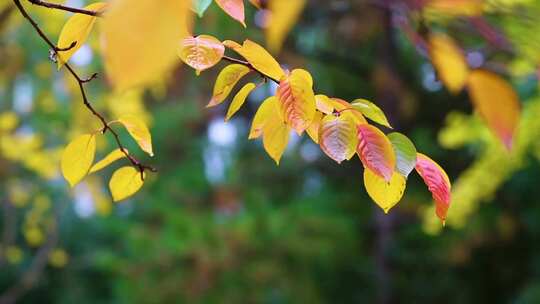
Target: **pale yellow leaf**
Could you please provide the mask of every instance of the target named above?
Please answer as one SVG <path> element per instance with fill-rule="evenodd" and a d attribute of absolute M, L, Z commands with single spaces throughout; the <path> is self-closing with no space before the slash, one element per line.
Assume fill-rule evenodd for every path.
<path fill-rule="evenodd" d="M 306 4 L 306 0 L 269 0 L 268 2 L 269 14 L 268 25 L 266 29 L 266 36 L 268 47 L 272 52 L 276 53 L 280 50 L 285 39 L 291 29 L 297 22 Z"/>
<path fill-rule="evenodd" d="M 116 202 L 123 200 L 129 197 L 134 194 L 143 186 L 145 174 L 141 174 L 136 168 L 127 166 L 121 168 L 114 172 L 109 183 L 109 188 L 112 194 L 113 200 Z"/>
<path fill-rule="evenodd" d="M 263 146 L 267 152 L 276 163 L 278 165 L 283 154 L 287 146 L 289 139 L 291 128 L 288 126 L 280 119 L 276 116 L 271 116 L 265 124 L 263 128 Z"/>
<path fill-rule="evenodd" d="M 87 175 L 95 157 L 96 145 L 96 139 L 94 134 L 86 134 L 78 137 L 68 144 L 63 153 L 61 160 L 61 168 L 63 176 L 67 180 L 71 187 L 73 187 L 77 184 Z"/>
<path fill-rule="evenodd" d="M 314 142 L 318 144 L 319 142 L 319 131 L 323 117 L 323 113 L 318 111 L 317 111 L 310 126 L 306 129 L 306 131 L 310 137 Z"/>
<path fill-rule="evenodd" d="M 144 86 L 161 79 L 180 62 L 177 56 L 178 43 L 188 35 L 192 14 L 190 9 L 191 1 L 179 0 L 162 0 L 158 3 L 154 0 L 117 0 L 110 3 L 105 14 L 103 24 L 103 51 L 107 73 L 116 88 L 122 90 L 136 86 Z"/>
<path fill-rule="evenodd" d="M 153 151 L 152 144 L 151 135 L 148 128 L 144 122 L 136 116 L 130 115 L 126 115 L 117 120 L 125 127 L 141 148 L 141 149 L 147 153 L 151 156 L 153 156 Z"/>
<path fill-rule="evenodd" d="M 274 116 L 278 116 L 278 101 L 275 96 L 271 96 L 264 101 L 259 107 L 254 117 L 249 135 L 249 139 L 254 139 L 259 137 L 263 134 L 263 130 L 266 123 L 270 118 Z"/>
<path fill-rule="evenodd" d="M 244 65 L 238 64 L 232 64 L 225 67 L 219 74 L 216 80 L 213 91 L 213 96 L 207 107 L 212 107 L 218 105 L 224 101 L 228 96 L 234 87 L 241 78 L 250 72 L 250 68 Z"/>
<path fill-rule="evenodd" d="M 465 85 L 469 71 L 467 63 L 463 53 L 459 46 L 448 36 L 440 33 L 431 35 L 429 39 L 430 56 L 440 79 L 450 92 L 456 94 L 460 92 Z"/>
<path fill-rule="evenodd" d="M 247 97 L 256 87 L 257 86 L 253 83 L 249 83 L 242 87 L 241 89 L 233 99 L 233 100 L 229 107 L 228 111 L 226 115 L 226 121 L 228 121 L 241 107 L 245 102 L 247 98 Z"/>
<path fill-rule="evenodd" d="M 386 213 L 400 201 L 404 193 L 406 186 L 406 178 L 396 172 L 394 172 L 389 182 L 386 182 L 385 179 L 376 174 L 368 168 L 364 168 L 364 183 L 366 190 L 369 195 L 378 206 L 382 208 L 385 213 Z"/>
<path fill-rule="evenodd" d="M 84 44 L 92 29 L 98 17 L 89 15 L 76 13 L 70 17 L 62 29 L 57 44 L 57 48 L 65 49 L 69 47 L 74 43 L 76 44 L 68 50 L 64 51 L 59 51 L 59 56 L 57 64 L 59 69 L 63 66 L 78 49 Z M 83 9 L 100 12 L 106 7 L 106 3 L 98 2 L 88 5 Z"/>
<path fill-rule="evenodd" d="M 256 43 L 250 40 L 244 40 L 243 46 L 233 41 L 228 40 L 223 42 L 225 46 L 235 51 L 243 57 L 256 69 L 265 75 L 270 77 L 278 81 L 282 78 L 285 74 L 283 70 L 278 63 L 263 47 Z"/>
<path fill-rule="evenodd" d="M 94 173 L 106 167 L 117 160 L 124 158 L 126 156 L 122 151 L 121 149 L 116 149 L 108 154 L 105 158 L 93 165 L 89 172 L 90 173 Z"/>
<path fill-rule="evenodd" d="M 318 94 L 320 95 L 315 95 L 316 105 L 316 109 L 325 114 L 332 114 L 334 110 L 334 106 L 329 98 L 325 95 L 322 95 Z"/>
<path fill-rule="evenodd" d="M 194 68 L 199 73 L 219 63 L 224 54 L 224 46 L 219 40 L 212 36 L 206 35 L 200 35 L 196 37 L 189 36 L 183 39 L 179 49 L 179 56 L 183 62 Z"/>

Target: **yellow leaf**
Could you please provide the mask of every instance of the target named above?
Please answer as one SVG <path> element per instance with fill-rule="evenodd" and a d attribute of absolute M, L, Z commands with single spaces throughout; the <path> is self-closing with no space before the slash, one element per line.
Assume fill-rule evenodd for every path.
<path fill-rule="evenodd" d="M 290 133 L 290 129 L 278 116 L 273 116 L 266 122 L 263 128 L 263 146 L 267 152 L 276 163 L 278 165 L 283 154 L 287 146 L 289 139 Z"/>
<path fill-rule="evenodd" d="M 310 126 L 306 129 L 306 131 L 310 137 L 314 142 L 318 144 L 319 142 L 319 131 L 323 117 L 323 113 L 317 111 Z"/>
<path fill-rule="evenodd" d="M 278 62 L 261 46 L 253 41 L 247 40 L 244 41 L 243 46 L 233 41 L 228 40 L 223 42 L 225 46 L 234 50 L 243 57 L 256 69 L 265 75 L 270 77 L 278 81 L 285 75 Z"/>
<path fill-rule="evenodd" d="M 443 34 L 435 34 L 430 36 L 429 42 L 430 54 L 432 61 L 440 79 L 450 92 L 456 94 L 461 91 L 466 82 L 469 71 L 466 60 L 462 51 L 456 43 L 449 37 Z"/>
<path fill-rule="evenodd" d="M 364 184 L 367 192 L 374 202 L 381 207 L 384 211 L 386 213 L 400 201 L 404 193 L 406 186 L 406 178 L 396 172 L 394 172 L 389 182 L 387 182 L 380 176 L 369 169 L 365 167 L 364 172 Z"/>
<path fill-rule="evenodd" d="M 183 39 L 179 50 L 179 55 L 181 60 L 193 68 L 199 73 L 217 64 L 222 58 L 224 54 L 224 46 L 219 40 L 212 36 L 206 35 L 200 35 L 196 37 L 189 36 Z"/>
<path fill-rule="evenodd" d="M 83 179 L 87 174 L 94 160 L 96 147 L 96 139 L 94 134 L 86 134 L 81 136 L 80 136 L 68 144 L 63 153 L 61 160 L 61 168 L 63 176 L 67 180 L 71 187 L 73 187 Z"/>
<path fill-rule="evenodd" d="M 268 6 L 269 8 L 270 14 L 266 31 L 266 36 L 268 47 L 272 52 L 276 53 L 280 50 L 285 39 L 291 28 L 295 25 L 305 6 L 307 0 L 269 0 Z"/>
<path fill-rule="evenodd" d="M 277 97 L 273 96 L 266 99 L 261 105 L 258 109 L 254 117 L 249 135 L 249 139 L 254 139 L 259 137 L 263 134 L 263 130 L 266 123 L 272 116 L 278 116 L 278 104 Z"/>
<path fill-rule="evenodd" d="M 234 19 L 241 23 L 245 28 L 246 26 L 245 22 L 245 18 L 244 5 L 243 0 L 215 0 L 215 1 L 223 10 L 225 12 Z"/>
<path fill-rule="evenodd" d="M 331 101 L 327 96 L 323 95 L 315 95 L 316 105 L 317 110 L 325 114 L 332 114 L 334 110 L 334 106 Z"/>
<path fill-rule="evenodd" d="M 241 107 L 245 102 L 247 98 L 247 97 L 256 87 L 257 86 L 253 83 L 248 83 L 240 90 L 234 98 L 230 106 L 229 107 L 226 117 L 226 121 L 228 121 Z"/>
<path fill-rule="evenodd" d="M 311 123 L 314 117 L 316 109 L 316 105 L 315 98 L 312 87 L 312 80 L 311 75 L 306 70 L 296 69 L 289 74 L 281 79 L 276 95 L 279 101 L 280 111 L 286 123 L 300 135 Z"/>
<path fill-rule="evenodd" d="M 468 86 L 472 101 L 476 109 L 492 131 L 499 137 L 507 149 L 511 149 L 514 134 L 518 124 L 520 116 L 520 106 L 519 99 L 517 94 L 507 81 L 494 73 L 482 70 L 475 70 L 470 73 L 468 80 Z"/>
<path fill-rule="evenodd" d="M 351 105 L 355 109 L 362 113 L 366 117 L 379 124 L 387 127 L 392 129 L 392 127 L 388 121 L 386 116 L 382 110 L 375 104 L 367 100 L 363 99 L 355 99 Z"/>
<path fill-rule="evenodd" d="M 121 149 L 116 149 L 108 154 L 105 158 L 93 165 L 89 172 L 89 174 L 96 172 L 103 169 L 104 168 L 117 160 L 124 158 L 126 156 L 122 151 Z"/>
<path fill-rule="evenodd" d="M 320 146 L 323 152 L 338 163 L 341 163 L 342 161 L 351 159 L 355 154 L 358 143 L 358 139 L 356 125 L 352 116 L 353 115 L 341 115 L 337 116 L 333 115 L 326 115 L 322 120 L 319 130 L 319 138 Z"/>
<path fill-rule="evenodd" d="M 129 197 L 135 193 L 143 186 L 144 182 L 143 177 L 144 179 L 145 174 L 141 175 L 141 174 L 136 168 L 127 166 L 121 168 L 114 172 L 109 183 L 109 188 L 112 194 L 113 201 L 117 202 L 125 199 Z"/>
<path fill-rule="evenodd" d="M 135 116 L 130 115 L 126 115 L 117 120 L 125 127 L 141 148 L 141 149 L 147 153 L 151 156 L 153 156 L 153 152 L 152 145 L 151 135 L 146 124 L 142 120 Z"/>
<path fill-rule="evenodd" d="M 349 115 L 353 116 L 356 124 L 367 124 L 367 122 L 362 113 L 353 107 L 351 104 L 344 100 L 337 98 L 330 98 L 330 100 L 335 110 L 340 112 L 344 115 Z"/>
<path fill-rule="evenodd" d="M 207 107 L 212 107 L 218 105 L 224 101 L 228 96 L 234 87 L 241 78 L 250 72 L 250 68 L 244 65 L 238 64 L 231 64 L 224 68 L 219 74 L 216 80 L 213 91 L 213 96 Z"/>
<path fill-rule="evenodd" d="M 482 14 L 485 5 L 483 0 L 429 0 L 427 2 L 426 9 L 428 13 L 433 12 L 438 12 L 443 13 L 449 15 L 462 16 L 477 16 Z"/>
<path fill-rule="evenodd" d="M 58 69 L 60 69 L 80 47 L 84 44 L 92 29 L 98 17 L 77 13 L 70 17 L 62 29 L 56 46 L 62 49 L 68 48 L 74 43 L 76 44 L 68 50 L 64 51 L 59 51 L 58 65 Z M 106 7 L 106 3 L 98 2 L 88 5 L 83 9 L 100 12 Z"/>
<path fill-rule="evenodd" d="M 165 76 L 179 61 L 177 57 L 178 43 L 187 36 L 192 14 L 190 10 L 191 1 L 179 0 L 161 0 L 157 5 L 155 0 L 116 0 L 111 3 L 105 14 L 103 24 L 103 51 L 107 73 L 116 88 L 122 90 L 136 86 L 145 86 Z"/>

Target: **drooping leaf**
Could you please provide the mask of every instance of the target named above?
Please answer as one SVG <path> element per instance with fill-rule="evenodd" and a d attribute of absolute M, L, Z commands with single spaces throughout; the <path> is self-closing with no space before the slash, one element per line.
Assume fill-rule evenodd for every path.
<path fill-rule="evenodd" d="M 218 105 L 224 101 L 228 96 L 234 87 L 241 78 L 251 71 L 250 70 L 249 67 L 239 64 L 231 64 L 226 67 L 221 71 L 216 80 L 213 91 L 213 96 L 207 107 L 212 107 Z"/>
<path fill-rule="evenodd" d="M 126 128 L 129 133 L 138 144 L 144 152 L 148 153 L 151 156 L 153 156 L 153 152 L 151 135 L 148 128 L 144 122 L 136 116 L 130 115 L 126 115 L 117 120 Z"/>
<path fill-rule="evenodd" d="M 199 17 L 203 17 L 204 14 L 212 2 L 212 0 L 192 0 L 192 9 Z"/>
<path fill-rule="evenodd" d="M 318 110 L 323 113 L 328 115 L 333 113 L 334 109 L 334 107 L 331 101 L 327 96 L 318 94 L 320 95 L 315 95 L 316 105 L 317 110 Z"/>
<path fill-rule="evenodd" d="M 450 92 L 457 94 L 462 90 L 466 82 L 469 70 L 464 54 L 457 44 L 448 36 L 440 33 L 436 34 L 432 34 L 429 39 L 429 50 L 431 59 L 440 79 Z"/>
<path fill-rule="evenodd" d="M 451 200 L 451 186 L 450 181 L 446 173 L 437 163 L 427 156 L 417 152 L 417 159 L 416 170 L 422 178 L 430 191 L 436 204 L 436 214 L 444 223 Z"/>
<path fill-rule="evenodd" d="M 311 76 L 307 71 L 299 69 L 294 70 L 288 75 L 281 79 L 276 95 L 279 101 L 280 111 L 286 123 L 290 126 L 300 135 L 311 123 L 314 117 L 316 109 L 315 98 L 312 87 L 313 82 Z"/>
<path fill-rule="evenodd" d="M 297 22 L 306 4 L 306 0 L 268 0 L 269 16 L 268 25 L 266 29 L 266 36 L 268 47 L 272 52 L 276 53 L 280 50 L 285 39 L 290 30 Z"/>
<path fill-rule="evenodd" d="M 212 36 L 206 35 L 200 35 L 196 37 L 189 36 L 183 39 L 179 51 L 179 55 L 182 61 L 194 69 L 199 73 L 219 63 L 224 54 L 225 48 L 221 41 Z"/>
<path fill-rule="evenodd" d="M 387 127 L 392 129 L 392 127 L 388 121 L 386 116 L 382 110 L 375 104 L 367 100 L 363 99 L 355 99 L 351 104 L 351 106 L 359 111 L 366 117 L 379 124 Z"/>
<path fill-rule="evenodd" d="M 400 201 L 404 193 L 406 186 L 406 178 L 397 172 L 394 172 L 389 182 L 386 181 L 369 169 L 365 167 L 364 172 L 364 184 L 367 192 L 374 202 L 386 213 Z"/>
<path fill-rule="evenodd" d="M 356 124 L 367 124 L 367 122 L 362 113 L 358 110 L 354 108 L 351 104 L 344 100 L 337 98 L 330 98 L 330 100 L 335 110 L 340 112 L 343 114 L 347 113 L 347 115 L 353 115 L 355 120 Z"/>
<path fill-rule="evenodd" d="M 289 139 L 291 128 L 284 123 L 279 117 L 275 116 L 271 116 L 264 125 L 263 130 L 263 145 L 266 151 L 276 163 L 278 165 L 283 154 L 287 146 Z"/>
<path fill-rule="evenodd" d="M 228 111 L 226 115 L 226 121 L 228 121 L 241 107 L 245 102 L 247 98 L 247 97 L 256 87 L 257 86 L 253 83 L 249 83 L 242 87 L 241 89 L 234 98 L 232 102 L 229 107 Z"/>
<path fill-rule="evenodd" d="M 89 172 L 89 174 L 94 173 L 98 171 L 103 169 L 114 162 L 127 156 L 122 152 L 122 150 L 118 148 L 111 152 L 104 158 L 92 166 Z"/>
<path fill-rule="evenodd" d="M 333 115 L 326 115 L 322 120 L 319 130 L 319 140 L 320 146 L 323 152 L 338 163 L 340 163 L 345 160 L 349 160 L 355 154 L 358 143 L 358 139 L 356 125 L 352 117 L 348 115 L 341 115 L 337 116 Z"/>
<path fill-rule="evenodd" d="M 323 117 L 323 113 L 318 111 L 316 111 L 315 115 L 312 122 L 308 128 L 307 127 L 306 131 L 310 137 L 314 142 L 318 144 L 319 142 L 319 132 L 321 124 Z"/>
<path fill-rule="evenodd" d="M 271 96 L 264 101 L 259 107 L 254 117 L 249 135 L 249 139 L 254 139 L 260 137 L 263 133 L 264 127 L 267 121 L 274 116 L 278 116 L 278 101 L 275 96 Z"/>
<path fill-rule="evenodd" d="M 56 46 L 62 49 L 70 48 L 64 51 L 59 51 L 59 56 L 57 64 L 59 69 L 63 66 L 80 47 L 84 44 L 92 29 L 98 17 L 82 14 L 73 14 L 68 20 L 62 29 Z M 83 9 L 100 12 L 106 7 L 106 3 L 98 2 L 88 5 Z M 74 47 L 69 48 L 72 44 L 75 43 Z"/>
<path fill-rule="evenodd" d="M 61 160 L 61 168 L 63 176 L 67 180 L 71 187 L 73 187 L 77 184 L 87 175 L 95 157 L 96 145 L 96 139 L 94 134 L 86 134 L 76 138 L 68 144 L 63 153 Z"/>
<path fill-rule="evenodd" d="M 472 101 L 476 109 L 489 127 L 501 140 L 507 149 L 511 150 L 514 135 L 520 118 L 520 106 L 519 99 L 517 94 L 507 81 L 494 73 L 482 70 L 475 70 L 470 73 L 468 80 L 468 86 Z"/>
<path fill-rule="evenodd" d="M 357 152 L 365 168 L 368 168 L 388 182 L 391 180 L 394 171 L 396 160 L 392 145 L 384 133 L 375 127 L 368 124 L 357 125 L 358 131 L 358 137 L 359 141 L 358 143 Z"/>
<path fill-rule="evenodd" d="M 117 89 L 122 90 L 136 86 L 145 86 L 161 78 L 179 63 L 177 56 L 178 42 L 188 35 L 192 14 L 190 10 L 191 1 L 181 0 L 163 0 L 157 5 L 155 0 L 118 0 L 110 2 L 103 19 L 103 52 L 107 74 Z"/>
<path fill-rule="evenodd" d="M 256 43 L 250 40 L 245 40 L 242 45 L 230 40 L 222 42 L 225 46 L 235 51 L 243 57 L 256 69 L 265 75 L 279 81 L 285 74 L 279 64 L 263 47 Z"/>
<path fill-rule="evenodd" d="M 117 202 L 125 199 L 131 196 L 141 189 L 144 183 L 145 173 L 141 177 L 141 173 L 134 167 L 127 166 L 119 169 L 114 172 L 109 183 L 109 188 L 113 197 L 113 201 Z"/>
<path fill-rule="evenodd" d="M 258 9 L 261 9 L 262 7 L 262 5 L 261 0 L 249 0 L 250 3 Z"/>
<path fill-rule="evenodd" d="M 396 168 L 397 172 L 407 178 L 410 173 L 415 168 L 416 164 L 416 159 L 417 151 L 414 145 L 411 140 L 401 133 L 394 132 L 387 135 L 388 138 L 392 144 L 396 157 Z"/>
<path fill-rule="evenodd" d="M 246 27 L 245 20 L 245 12 L 243 0 L 215 0 L 215 1 L 223 10 L 226 13 L 234 19 L 241 23 L 244 27 Z"/>

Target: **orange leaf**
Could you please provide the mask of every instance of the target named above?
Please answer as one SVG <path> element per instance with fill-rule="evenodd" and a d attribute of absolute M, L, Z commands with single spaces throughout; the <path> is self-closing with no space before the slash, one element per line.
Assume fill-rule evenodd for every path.
<path fill-rule="evenodd" d="M 230 40 L 222 42 L 225 46 L 233 50 L 239 54 L 243 57 L 256 69 L 265 75 L 270 77 L 278 81 L 282 78 L 285 74 L 279 64 L 263 47 L 256 43 L 250 40 L 245 40 L 242 45 Z"/>
<path fill-rule="evenodd" d="M 439 165 L 426 155 L 417 152 L 417 161 L 415 169 L 420 175 L 428 187 L 429 191 L 431 192 L 436 204 L 436 214 L 444 223 L 451 200 L 451 185 L 448 177 L 444 170 Z"/>
<path fill-rule="evenodd" d="M 196 37 L 188 37 L 183 39 L 179 50 L 179 55 L 181 60 L 193 68 L 199 73 L 217 64 L 223 57 L 225 48 L 221 42 L 213 36 L 205 35 L 201 35 Z"/>
<path fill-rule="evenodd" d="M 225 12 L 234 19 L 238 21 L 245 27 L 246 27 L 245 21 L 245 17 L 244 6 L 243 0 L 215 0 L 216 2 L 223 10 Z"/>
<path fill-rule="evenodd" d="M 315 98 L 312 87 L 312 80 L 311 76 L 307 71 L 299 69 L 291 71 L 290 75 L 283 77 L 278 88 L 276 95 L 279 101 L 280 110 L 286 123 L 290 126 L 300 135 L 311 123 L 314 117 L 316 109 Z"/>
<path fill-rule="evenodd" d="M 481 70 L 475 70 L 470 73 L 468 80 L 468 86 L 472 101 L 476 109 L 485 121 L 489 127 L 501 140 L 507 149 L 511 149 L 514 135 L 520 118 L 520 104 L 517 94 L 507 81 L 492 72 Z"/>
<path fill-rule="evenodd" d="M 358 143 L 357 152 L 365 168 L 368 168 L 388 182 L 391 180 L 394 171 L 396 160 L 392 145 L 391 143 L 384 133 L 375 127 L 368 124 L 357 125 L 358 131 L 358 137 L 359 141 Z"/>
<path fill-rule="evenodd" d="M 456 43 L 448 36 L 439 33 L 432 35 L 429 40 L 430 54 L 433 64 L 437 71 L 439 77 L 449 91 L 455 94 L 459 93 L 462 89 L 466 82 L 469 71 L 466 60 L 462 51 Z"/>
<path fill-rule="evenodd" d="M 319 132 L 319 139 L 321 148 L 325 154 L 340 164 L 344 160 L 349 160 L 354 154 L 356 152 L 356 148 L 358 144 L 358 138 L 356 132 L 356 125 L 352 117 L 353 116 L 342 115 L 336 116 L 332 115 L 328 115 L 323 118 Z"/>

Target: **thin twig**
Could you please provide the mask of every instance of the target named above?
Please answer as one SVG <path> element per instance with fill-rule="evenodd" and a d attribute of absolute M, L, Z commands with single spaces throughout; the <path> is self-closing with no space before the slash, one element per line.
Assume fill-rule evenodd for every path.
<path fill-rule="evenodd" d="M 150 166 L 142 164 L 138 159 L 129 154 L 127 150 L 122 143 L 117 132 L 109 126 L 103 115 L 96 111 L 89 101 L 85 90 L 84 85 L 97 77 L 97 72 L 88 78 L 81 78 L 67 62 L 64 66 L 77 82 L 80 90 L 84 105 L 90 110 L 92 114 L 100 120 L 103 126 L 102 131 L 103 134 L 109 131 L 113 136 L 119 148 L 134 167 L 138 168 L 141 174 L 142 179 L 145 171 L 157 172 L 157 170 Z M 38 25 L 29 15 L 20 2 L 20 0 L 13 0 L 16 6 L 25 19 L 26 18 L 38 34 L 49 46 L 54 53 L 59 56 L 58 48 L 44 33 Z M 32 2 L 33 0 L 27 0 Z"/>
<path fill-rule="evenodd" d="M 74 13 L 78 13 L 87 15 L 99 17 L 102 13 L 100 12 L 88 10 L 77 8 L 67 6 L 59 4 L 53 3 L 48 2 L 40 0 L 27 0 L 31 3 L 35 5 L 42 6 L 48 8 L 61 10 L 70 12 Z"/>

